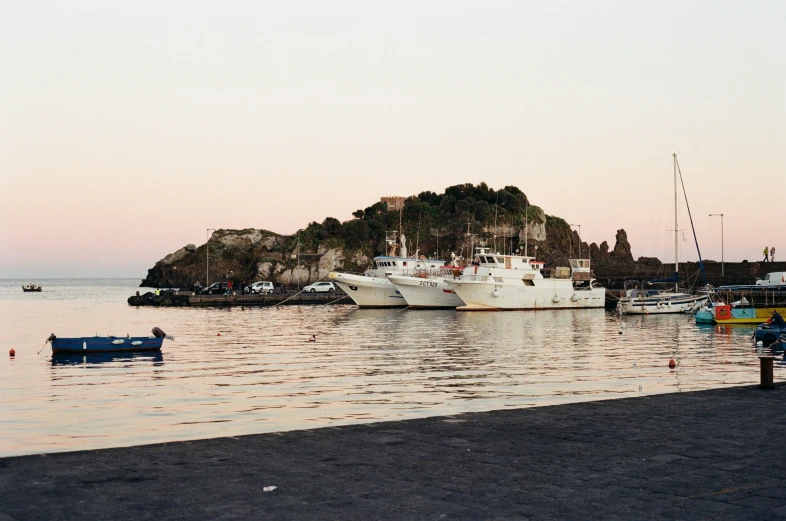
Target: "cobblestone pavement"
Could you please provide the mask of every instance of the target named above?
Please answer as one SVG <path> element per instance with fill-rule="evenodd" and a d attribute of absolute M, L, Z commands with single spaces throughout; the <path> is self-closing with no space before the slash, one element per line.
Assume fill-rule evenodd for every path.
<path fill-rule="evenodd" d="M 786 519 L 786 386 L 768 391 L 745 387 L 538 408 L 496 411 L 455 416 L 113 449 L 8 458 L 0 459 L 0 520 L 163 520 L 446 519 Z M 278 487 L 265 493 L 264 486 Z"/>

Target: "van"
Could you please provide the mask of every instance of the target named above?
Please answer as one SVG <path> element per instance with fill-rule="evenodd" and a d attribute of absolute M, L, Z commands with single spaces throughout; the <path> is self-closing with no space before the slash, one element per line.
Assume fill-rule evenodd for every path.
<path fill-rule="evenodd" d="M 768 273 L 764 279 L 757 280 L 755 284 L 758 286 L 767 286 L 786 285 L 786 272 L 772 272 Z"/>

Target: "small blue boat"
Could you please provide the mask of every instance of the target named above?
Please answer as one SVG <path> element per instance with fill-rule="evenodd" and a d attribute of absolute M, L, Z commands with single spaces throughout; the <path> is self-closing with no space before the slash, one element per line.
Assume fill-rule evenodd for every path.
<path fill-rule="evenodd" d="M 753 339 L 754 337 L 754 342 L 762 342 L 763 347 L 768 347 L 778 341 L 781 337 L 781 335 L 786 335 L 786 328 L 783 328 L 776 325 L 768 324 L 761 324 L 754 332 Z"/>
<path fill-rule="evenodd" d="M 158 327 L 152 329 L 153 337 L 126 337 L 104 336 L 65 338 L 59 338 L 52 334 L 47 341 L 51 343 L 53 354 L 70 353 L 68 354 L 82 353 L 138 352 L 145 351 L 160 351 L 165 338 L 170 338 Z"/>

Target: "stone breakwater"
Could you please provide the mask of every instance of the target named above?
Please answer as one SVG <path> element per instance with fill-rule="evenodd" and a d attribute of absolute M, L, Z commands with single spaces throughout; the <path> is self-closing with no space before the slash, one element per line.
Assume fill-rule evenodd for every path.
<path fill-rule="evenodd" d="M 454 416 L 121 448 L 0 459 L 0 519 L 124 520 L 217 519 L 390 519 L 710 519 L 753 520 L 786 518 L 786 458 L 781 456 L 786 442 L 786 386 L 771 390 L 743 387 L 536 408 L 485 412 Z"/>

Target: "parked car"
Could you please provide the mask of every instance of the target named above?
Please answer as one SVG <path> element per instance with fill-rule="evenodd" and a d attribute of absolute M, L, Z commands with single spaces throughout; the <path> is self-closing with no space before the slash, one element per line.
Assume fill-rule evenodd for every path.
<path fill-rule="evenodd" d="M 199 292 L 201 294 L 226 294 L 231 292 L 231 288 L 229 286 L 227 282 L 217 282 L 205 287 L 200 289 Z"/>
<path fill-rule="evenodd" d="M 327 292 L 332 293 L 336 291 L 336 288 L 332 282 L 317 282 L 303 288 L 303 291 L 312 293 L 319 292 Z"/>
<path fill-rule="evenodd" d="M 274 292 L 274 286 L 273 282 L 267 281 L 257 281 L 246 287 L 245 290 L 248 293 L 254 293 L 269 294 Z"/>

